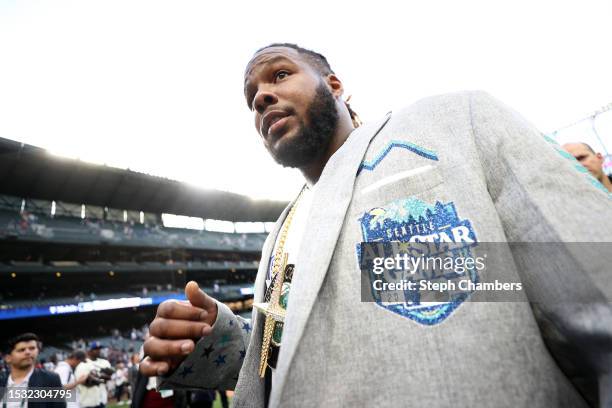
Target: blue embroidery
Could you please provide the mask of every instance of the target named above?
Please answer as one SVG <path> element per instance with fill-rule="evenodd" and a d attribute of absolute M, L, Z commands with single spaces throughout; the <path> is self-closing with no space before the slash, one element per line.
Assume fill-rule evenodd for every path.
<path fill-rule="evenodd" d="M 559 143 L 556 140 L 546 135 L 543 135 L 544 139 L 548 142 L 554 145 L 557 145 L 558 147 Z"/>
<path fill-rule="evenodd" d="M 225 359 L 226 357 L 226 355 L 219 355 L 216 360 L 213 361 L 216 365 L 217 368 L 221 365 L 226 363 Z"/>
<path fill-rule="evenodd" d="M 365 213 L 359 220 L 362 233 L 363 242 L 434 242 L 441 254 L 448 252 L 448 256 L 457 257 L 472 257 L 471 248 L 477 246 L 477 239 L 469 219 L 460 219 L 453 202 L 446 203 L 436 202 L 433 206 L 414 198 L 409 198 L 388 203 L 384 208 L 375 208 Z M 434 325 L 443 321 L 470 296 L 471 292 L 456 292 L 446 301 L 435 303 L 421 303 L 418 291 L 405 291 L 403 302 L 386 302 L 380 299 L 380 293 L 372 290 L 372 294 L 378 306 L 424 325 Z M 466 274 L 472 282 L 477 283 L 479 279 L 476 268 L 467 268 Z M 449 279 L 444 275 L 431 275 L 426 278 L 430 281 Z M 361 261 L 360 247 L 358 244 L 357 258 Z M 448 243 L 453 243 L 453 248 L 448 250 Z M 371 280 L 380 278 L 376 276 L 370 275 Z"/>
<path fill-rule="evenodd" d="M 192 371 L 193 364 L 188 366 L 186 365 L 184 366 L 182 372 L 179 373 L 180 376 L 184 379 L 185 379 L 187 375 L 193 374 L 193 369 Z"/>
<path fill-rule="evenodd" d="M 390 141 L 387 145 L 382 152 L 378 154 L 374 160 L 369 163 L 365 161 L 361 163 L 357 173 L 358 175 L 363 169 L 371 171 L 380 163 L 393 148 L 403 148 L 408 150 L 418 155 L 431 160 L 438 161 L 438 158 L 435 152 L 424 148 L 409 142 L 401 141 Z"/>

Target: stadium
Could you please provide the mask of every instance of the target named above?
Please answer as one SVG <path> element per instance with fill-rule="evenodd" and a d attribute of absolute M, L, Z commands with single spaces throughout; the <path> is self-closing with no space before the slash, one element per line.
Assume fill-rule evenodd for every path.
<path fill-rule="evenodd" d="M 280 6 L 261 2 L 31 1 L 0 1 L 0 408 L 228 408 L 376 407 L 569 408 L 612 407 L 612 75 L 608 48 L 612 2 L 439 2 L 369 2 L 350 4 L 317 0 Z M 46 390 L 61 396 L 47 399 Z"/>
<path fill-rule="evenodd" d="M 195 280 L 205 290 L 239 314 L 249 315 L 252 307 L 253 284 L 266 231 L 287 203 L 268 201 L 256 201 L 237 194 L 195 188 L 176 181 L 125 170 L 57 157 L 40 148 L 6 139 L 0 139 L 0 243 L 1 249 L 0 340 L 4 343 L 11 337 L 24 332 L 37 332 L 44 345 L 40 358 L 42 364 L 62 358 L 75 348 L 85 349 L 90 342 L 97 341 L 109 348 L 111 364 L 126 360 L 140 349 L 147 324 L 154 318 L 157 305 L 168 299 L 186 299 L 183 291 L 186 281 Z M 201 221 L 194 229 L 166 226 L 186 221 Z M 204 229 L 205 220 L 213 220 L 212 224 L 226 233 Z M 261 232 L 236 232 L 242 229 Z"/>

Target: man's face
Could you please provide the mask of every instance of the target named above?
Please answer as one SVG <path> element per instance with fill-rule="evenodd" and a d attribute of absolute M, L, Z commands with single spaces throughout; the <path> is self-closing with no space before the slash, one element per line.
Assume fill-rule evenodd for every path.
<path fill-rule="evenodd" d="M 101 351 L 100 347 L 89 351 L 89 355 L 90 359 L 95 360 L 99 358 Z"/>
<path fill-rule="evenodd" d="M 282 47 L 270 47 L 256 54 L 248 64 L 245 74 L 245 94 L 248 106 L 254 114 L 255 126 L 263 141 L 266 148 L 277 162 L 286 167 L 302 167 L 311 163 L 325 154 L 337 127 L 338 117 L 334 98 L 325 81 L 317 71 L 294 49 Z"/>
<path fill-rule="evenodd" d="M 24 370 L 31 368 L 34 364 L 38 356 L 38 345 L 36 340 L 31 340 L 29 341 L 18 342 L 10 353 L 6 356 L 6 360 L 11 366 L 19 369 Z"/>
<path fill-rule="evenodd" d="M 586 146 L 580 143 L 569 143 L 562 146 L 562 148 L 572 155 L 585 167 L 590 171 L 593 176 L 599 180 L 601 180 L 603 176 L 603 156 L 599 153 L 594 153 Z"/>

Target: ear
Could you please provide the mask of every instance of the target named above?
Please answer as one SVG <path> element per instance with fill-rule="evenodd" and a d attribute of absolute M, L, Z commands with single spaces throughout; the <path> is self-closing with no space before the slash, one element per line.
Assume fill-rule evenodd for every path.
<path fill-rule="evenodd" d="M 604 159 L 603 155 L 601 154 L 603 153 L 598 152 L 597 154 L 596 152 L 596 157 L 601 160 L 603 161 Z"/>
<path fill-rule="evenodd" d="M 334 97 L 338 98 L 343 95 L 343 91 L 344 91 L 343 85 L 340 79 L 334 74 L 329 74 L 325 79 Z"/>

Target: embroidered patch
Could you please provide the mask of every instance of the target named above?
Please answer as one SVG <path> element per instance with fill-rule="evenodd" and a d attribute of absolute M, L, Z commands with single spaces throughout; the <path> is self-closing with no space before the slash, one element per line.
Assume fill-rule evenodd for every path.
<path fill-rule="evenodd" d="M 371 171 L 375 169 L 378 164 L 389 154 L 389 152 L 395 148 L 402 148 L 410 151 L 420 156 L 434 161 L 438 161 L 438 158 L 435 152 L 424 148 L 412 143 L 404 141 L 390 141 L 380 153 L 373 160 L 368 162 L 364 161 L 361 163 L 357 172 L 358 176 L 362 170 L 367 170 Z"/>
<path fill-rule="evenodd" d="M 477 246 L 477 238 L 469 220 L 460 218 L 453 202 L 443 203 L 437 201 L 433 206 L 415 198 L 409 198 L 392 202 L 383 207 L 375 208 L 368 211 L 359 219 L 363 242 L 427 242 L 434 243 L 438 253 L 447 253 L 451 257 L 471 257 L 471 248 Z M 470 296 L 472 292 L 459 292 L 452 294 L 448 301 L 436 302 L 421 302 L 415 291 L 405 291 L 401 302 L 386 302 L 380 299 L 380 293 L 372 292 L 376 305 L 424 325 L 434 325 L 442 322 Z M 476 268 L 468 268 L 466 274 L 470 281 L 477 283 L 479 278 Z M 447 279 L 447 276 L 428 276 L 429 281 Z M 360 244 L 357 248 L 358 261 L 361 262 Z M 374 275 L 370 279 L 378 279 Z M 452 243 L 452 250 L 444 249 L 451 247 Z"/>

